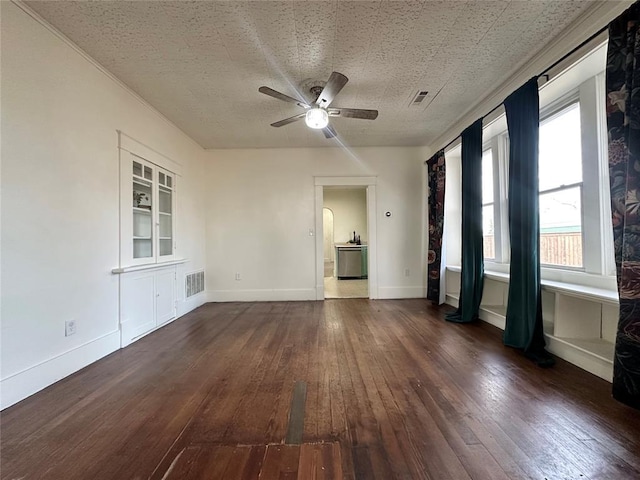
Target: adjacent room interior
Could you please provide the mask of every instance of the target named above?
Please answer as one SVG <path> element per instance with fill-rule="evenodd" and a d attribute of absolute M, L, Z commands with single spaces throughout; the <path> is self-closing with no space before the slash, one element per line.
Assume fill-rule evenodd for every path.
<path fill-rule="evenodd" d="M 323 191 L 323 241 L 324 263 L 324 298 L 368 298 L 368 274 L 367 237 L 368 239 L 366 188 L 325 187 Z"/>
<path fill-rule="evenodd" d="M 635 250 L 638 210 L 632 140 L 637 124 L 622 59 L 611 54 L 638 6 L 631 1 L 245 1 L 133 1 L 97 2 L 1 1 L 0 378 L 0 478 L 306 479 L 419 479 L 640 478 L 640 416 L 634 406 L 640 390 L 634 301 L 639 297 Z M 535 95 L 536 162 L 518 162 L 510 100 L 528 86 Z M 511 340 L 515 304 L 534 311 L 527 337 L 543 341 L 545 357 Z M 510 214 L 523 194 L 532 207 L 517 217 L 529 228 L 518 238 Z M 518 285 L 536 293 L 534 302 L 514 302 Z"/>

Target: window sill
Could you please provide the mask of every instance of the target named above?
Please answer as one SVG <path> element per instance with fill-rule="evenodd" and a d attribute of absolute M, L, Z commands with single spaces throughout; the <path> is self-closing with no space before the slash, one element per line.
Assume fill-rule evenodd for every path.
<path fill-rule="evenodd" d="M 550 280 L 542 278 L 541 285 L 543 290 L 553 292 L 557 292 L 566 295 L 593 301 L 615 305 L 619 305 L 619 299 L 617 290 L 596 287 L 580 284 L 561 281 Z M 507 273 L 485 270 L 484 275 L 487 279 L 508 283 L 509 281 L 509 274 Z M 462 268 L 459 266 L 446 266 L 447 270 L 460 273 Z"/>

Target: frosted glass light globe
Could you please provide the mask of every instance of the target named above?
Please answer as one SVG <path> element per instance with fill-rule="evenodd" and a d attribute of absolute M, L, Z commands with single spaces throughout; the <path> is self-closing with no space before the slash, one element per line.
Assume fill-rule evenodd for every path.
<path fill-rule="evenodd" d="M 312 108 L 307 111 L 305 118 L 305 122 L 308 127 L 315 129 L 321 129 L 326 128 L 329 122 L 328 115 L 327 111 L 321 108 Z"/>

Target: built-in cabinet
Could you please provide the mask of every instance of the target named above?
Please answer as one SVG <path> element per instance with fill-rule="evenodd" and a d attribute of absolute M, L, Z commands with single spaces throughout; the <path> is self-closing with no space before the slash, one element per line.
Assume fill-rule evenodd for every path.
<path fill-rule="evenodd" d="M 176 195 L 180 165 L 119 131 L 120 190 L 120 229 L 119 233 L 120 249 L 119 267 L 112 269 L 112 273 L 119 275 L 120 302 L 119 320 L 121 335 L 121 346 L 123 347 L 177 317 L 178 265 L 187 261 L 176 256 Z"/>
<path fill-rule="evenodd" d="M 121 280 L 120 284 L 121 292 L 120 312 L 121 346 L 123 347 L 171 320 L 176 319 L 176 291 L 177 269 L 176 264 L 172 266 L 141 270 L 121 274 Z"/>
<path fill-rule="evenodd" d="M 175 197 L 174 190 L 176 182 L 175 175 L 129 152 L 121 151 L 121 167 L 126 177 L 121 186 L 121 200 L 126 207 L 122 209 L 122 263 L 129 265 L 136 265 L 168 261 L 174 259 L 175 242 L 174 227 Z"/>
<path fill-rule="evenodd" d="M 550 352 L 608 381 L 612 381 L 614 349 L 619 309 L 617 292 L 606 289 L 542 280 L 542 307 L 545 338 Z M 485 272 L 483 296 L 479 314 L 480 318 L 504 330 L 508 296 L 508 274 Z M 449 304 L 457 306 L 459 298 L 460 284 L 460 268 L 446 268 L 446 299 Z"/>

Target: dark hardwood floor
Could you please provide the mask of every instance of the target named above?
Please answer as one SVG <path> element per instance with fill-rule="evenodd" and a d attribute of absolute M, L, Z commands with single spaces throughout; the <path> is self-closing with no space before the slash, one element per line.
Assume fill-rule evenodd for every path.
<path fill-rule="evenodd" d="M 486 324 L 460 325 L 443 322 L 444 308 L 433 307 L 425 300 L 370 301 L 365 299 L 294 302 L 209 304 L 1 413 L 1 479 L 183 479 L 187 478 L 234 479 L 498 479 L 640 479 L 640 413 L 612 400 L 608 383 L 560 360 L 555 368 L 543 371 L 501 343 L 501 331 Z M 290 416 L 301 422 L 302 444 L 283 445 L 287 436 L 294 386 L 305 409 Z"/>

